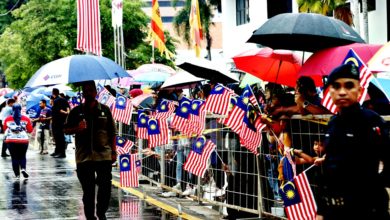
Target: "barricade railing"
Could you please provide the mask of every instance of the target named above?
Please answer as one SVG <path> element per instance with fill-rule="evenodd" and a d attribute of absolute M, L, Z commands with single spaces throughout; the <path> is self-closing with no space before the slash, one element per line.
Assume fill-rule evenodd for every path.
<path fill-rule="evenodd" d="M 191 145 L 195 138 L 182 136 L 172 130 L 170 144 L 147 150 L 147 141 L 136 139 L 135 127 L 137 122 L 136 112 L 133 116 L 131 125 L 125 125 L 119 126 L 121 135 L 137 144 L 139 154 L 142 159 L 142 173 L 140 179 L 146 180 L 170 192 L 181 194 L 191 186 L 195 193 L 190 196 L 196 201 L 213 205 L 223 215 L 227 215 L 227 209 L 250 213 L 260 217 L 265 215 L 277 218 L 285 219 L 283 204 L 279 192 L 280 182 L 278 169 L 281 157 L 279 151 L 282 146 L 279 139 L 270 131 L 262 131 L 263 140 L 257 156 L 241 146 L 238 135 L 217 121 L 218 116 L 212 115 L 207 117 L 204 135 L 216 144 L 217 148 L 209 160 L 209 167 L 204 178 L 192 175 L 183 169 L 183 165 L 191 149 Z M 286 146 L 301 150 L 310 156 L 316 156 L 313 146 L 314 142 L 323 140 L 327 122 L 332 115 L 311 115 L 305 116 L 295 115 L 289 119 L 282 120 L 287 124 Z M 316 191 L 316 168 L 312 168 L 308 176 L 313 191 Z M 308 168 L 311 164 L 296 165 L 297 174 Z M 384 116 L 385 120 L 389 121 L 390 117 Z"/>

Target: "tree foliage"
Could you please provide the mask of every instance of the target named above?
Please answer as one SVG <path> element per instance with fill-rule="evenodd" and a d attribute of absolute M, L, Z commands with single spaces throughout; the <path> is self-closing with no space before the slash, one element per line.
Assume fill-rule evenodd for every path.
<path fill-rule="evenodd" d="M 221 4 L 220 0 L 212 0 L 208 1 L 204 0 L 199 0 L 199 11 L 201 19 L 201 23 L 206 39 L 207 43 L 206 48 L 208 51 L 208 56 L 211 60 L 211 53 L 210 51 L 212 43 L 212 38 L 210 32 L 210 28 L 212 24 L 213 10 Z M 181 35 L 189 47 L 191 44 L 189 17 L 191 9 L 191 0 L 186 0 L 185 5 L 178 13 L 175 17 L 173 22 L 175 30 L 180 37 Z M 173 0 L 173 5 L 176 6 L 178 0 Z"/>
<path fill-rule="evenodd" d="M 4 32 L 5 28 L 15 19 L 12 16 L 11 12 L 14 10 L 18 9 L 21 5 L 27 2 L 29 0 L 3 0 L 1 1 L 0 2 L 0 34 Z"/>
<path fill-rule="evenodd" d="M 347 0 L 297 0 L 298 7 L 300 12 L 305 12 L 316 13 L 326 15 L 331 11 L 332 11 L 338 7 L 344 5 L 346 1 Z"/>
<path fill-rule="evenodd" d="M 77 9 L 75 0 L 30 0 L 12 13 L 13 21 L 5 30 L 0 37 L 0 69 L 4 71 L 10 87 L 15 88 L 22 88 L 31 76 L 43 65 L 53 60 L 70 55 L 83 53 L 75 50 L 77 37 Z M 147 36 L 147 26 L 150 20 L 141 8 L 143 3 L 141 0 L 133 0 L 131 1 L 124 1 L 123 10 L 123 26 L 125 50 L 138 51 L 138 47 L 143 48 L 148 44 L 144 40 Z M 101 28 L 101 36 L 102 40 L 103 56 L 113 59 L 114 55 L 114 50 L 113 29 L 111 23 L 111 0 L 100 0 Z M 135 66 L 133 63 L 140 62 L 135 59 L 129 59 L 126 64 L 128 67 Z M 170 48 L 173 52 L 175 48 Z"/>

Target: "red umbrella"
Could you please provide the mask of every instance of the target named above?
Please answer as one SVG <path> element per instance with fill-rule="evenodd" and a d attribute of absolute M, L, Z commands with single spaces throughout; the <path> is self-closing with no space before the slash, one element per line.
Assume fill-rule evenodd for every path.
<path fill-rule="evenodd" d="M 351 48 L 355 51 L 363 62 L 367 63 L 376 52 L 380 49 L 382 45 L 365 44 L 357 43 L 325 49 L 314 53 L 302 66 L 299 72 L 299 76 L 305 75 L 310 76 L 314 78 L 319 81 L 322 80 L 322 77 L 328 75 L 333 69 L 341 64 L 345 58 L 348 52 Z"/>
<path fill-rule="evenodd" d="M 296 55 L 290 51 L 284 50 L 274 50 L 270 48 L 256 48 L 244 52 L 237 55 L 233 57 L 234 62 L 237 68 L 241 70 L 251 74 L 263 80 L 268 82 L 272 82 L 293 87 L 295 87 L 298 76 L 298 72 L 301 67 L 301 59 Z"/>

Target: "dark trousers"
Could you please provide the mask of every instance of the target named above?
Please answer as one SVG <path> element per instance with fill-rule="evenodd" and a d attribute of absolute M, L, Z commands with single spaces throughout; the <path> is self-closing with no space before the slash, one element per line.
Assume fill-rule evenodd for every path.
<path fill-rule="evenodd" d="M 55 144 L 55 152 L 53 153 L 60 154 L 65 154 L 65 138 L 62 126 L 52 126 L 52 132 Z"/>
<path fill-rule="evenodd" d="M 20 174 L 20 169 L 26 169 L 26 154 L 28 146 L 28 144 L 18 144 L 10 143 L 8 144 L 7 144 L 11 155 L 12 165 L 13 170 L 15 174 L 15 176 L 19 176 Z"/>
<path fill-rule="evenodd" d="M 105 219 L 105 214 L 108 209 L 110 197 L 111 197 L 111 181 L 112 177 L 111 172 L 112 170 L 111 161 L 88 161 L 81 163 L 77 164 L 77 175 L 83 190 L 83 199 L 84 209 L 85 215 L 87 219 L 95 219 L 95 185 L 98 185 L 97 197 L 96 212 L 97 216 L 101 219 Z"/>
<path fill-rule="evenodd" d="M 3 156 L 6 155 L 7 145 L 3 140 L 2 147 L 1 155 Z"/>

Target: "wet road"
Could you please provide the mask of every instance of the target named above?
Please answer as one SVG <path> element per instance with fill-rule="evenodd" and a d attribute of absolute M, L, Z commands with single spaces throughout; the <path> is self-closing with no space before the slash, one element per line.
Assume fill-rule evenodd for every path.
<path fill-rule="evenodd" d="M 10 157 L 0 158 L 0 219 L 85 219 L 84 216 L 82 200 L 82 191 L 75 172 L 74 151 L 70 146 L 67 151 L 67 158 L 61 159 L 55 159 L 48 155 L 41 155 L 30 146 L 27 155 L 27 171 L 30 175 L 29 179 L 20 178 L 20 180 L 15 178 L 12 170 Z M 156 219 L 167 218 L 172 218 L 165 214 L 135 197 L 128 195 L 120 189 L 112 186 L 112 197 L 107 215 L 108 219 Z"/>

